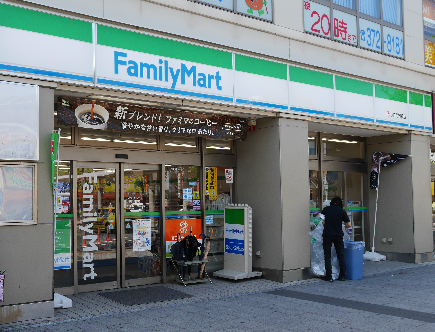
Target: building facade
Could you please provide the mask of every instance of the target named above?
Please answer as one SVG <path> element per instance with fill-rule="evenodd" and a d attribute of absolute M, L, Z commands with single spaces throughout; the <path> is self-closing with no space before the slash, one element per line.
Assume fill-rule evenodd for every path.
<path fill-rule="evenodd" d="M 253 208 L 252 247 L 252 265 L 268 279 L 281 282 L 310 278 L 310 223 L 333 196 L 342 196 L 354 227 L 353 240 L 365 241 L 368 251 L 372 246 L 377 199 L 375 250 L 386 255 L 388 259 L 419 263 L 433 260 L 430 151 L 433 134 L 433 93 L 435 89 L 434 2 L 427 0 L 271 0 L 267 1 L 221 0 L 194 1 L 184 0 L 7 1 L 0 0 L 0 253 L 0 270 L 5 271 L 1 320 L 5 322 L 53 315 L 53 292 L 68 295 L 83 292 L 173 281 L 177 275 L 170 263 L 170 248 L 179 235 L 212 233 L 209 273 L 223 268 L 223 253 L 238 251 L 225 241 L 224 208 L 227 204 L 248 204 Z M 379 191 L 369 189 L 373 152 L 409 155 L 405 160 L 380 172 Z"/>

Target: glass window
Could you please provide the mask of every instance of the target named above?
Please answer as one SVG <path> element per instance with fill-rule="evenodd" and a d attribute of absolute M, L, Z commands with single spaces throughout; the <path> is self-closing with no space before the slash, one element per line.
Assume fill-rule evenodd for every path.
<path fill-rule="evenodd" d="M 194 234 L 198 240 L 202 232 L 201 201 L 199 175 L 199 166 L 179 166 L 165 165 L 165 199 L 166 221 L 166 255 L 170 258 L 170 248 L 177 240 L 177 233 L 182 240 L 186 235 Z M 170 269 L 167 269 L 169 273 L 175 272 Z"/>
<path fill-rule="evenodd" d="M 402 0 L 382 0 L 383 18 L 384 21 L 401 26 L 402 24 Z"/>
<path fill-rule="evenodd" d="M 205 153 L 210 154 L 232 154 L 232 141 L 228 140 L 219 140 L 206 138 L 206 148 Z"/>
<path fill-rule="evenodd" d="M 364 142 L 357 140 L 353 137 L 338 135 L 331 135 L 325 134 L 322 140 L 323 156 L 335 157 L 340 158 L 349 158 L 364 159 Z"/>
<path fill-rule="evenodd" d="M 380 17 L 380 0 L 366 0 L 362 1 L 359 1 L 359 12 L 379 19 Z"/>
<path fill-rule="evenodd" d="M 161 275 L 161 235 L 160 230 L 161 226 L 160 209 L 160 172 L 156 170 L 145 170 L 125 169 L 124 174 L 124 214 L 125 248 L 125 278 L 127 282 L 132 279 L 156 276 Z"/>
<path fill-rule="evenodd" d="M 176 151 L 197 152 L 197 139 L 194 137 L 177 137 L 165 136 L 164 139 L 164 150 Z"/>
<path fill-rule="evenodd" d="M 308 142 L 309 154 L 311 156 L 315 156 L 316 154 L 316 140 L 315 136 L 311 136 L 311 134 L 308 138 Z"/>
<path fill-rule="evenodd" d="M 338 5 L 343 6 L 347 8 L 355 10 L 356 8 L 356 1 L 354 0 L 333 0 L 333 3 Z"/>
<path fill-rule="evenodd" d="M 117 147 L 121 147 L 135 149 L 150 149 L 157 150 L 157 136 L 151 134 L 147 135 L 135 134 L 122 132 L 114 132 L 98 130 L 88 129 L 79 128 L 80 132 L 80 145 L 85 146 L 94 146 Z"/>

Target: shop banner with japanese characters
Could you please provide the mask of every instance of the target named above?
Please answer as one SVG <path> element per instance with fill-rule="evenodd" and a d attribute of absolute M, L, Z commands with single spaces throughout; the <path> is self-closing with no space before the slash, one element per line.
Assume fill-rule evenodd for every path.
<path fill-rule="evenodd" d="M 209 170 L 209 199 L 212 201 L 214 201 L 218 199 L 217 177 L 217 168 L 215 167 L 210 167 Z"/>
<path fill-rule="evenodd" d="M 151 219 L 138 219 L 133 222 L 133 251 L 142 251 L 151 250 Z"/>
<path fill-rule="evenodd" d="M 229 139 L 246 140 L 248 126 L 245 119 L 233 117 L 173 110 L 149 108 L 125 104 L 102 102 L 76 98 L 63 97 L 59 97 L 57 105 L 58 121 L 58 125 L 75 126 L 92 129 L 119 131 L 153 134 L 161 134 L 183 136 L 195 136 L 218 139 Z"/>

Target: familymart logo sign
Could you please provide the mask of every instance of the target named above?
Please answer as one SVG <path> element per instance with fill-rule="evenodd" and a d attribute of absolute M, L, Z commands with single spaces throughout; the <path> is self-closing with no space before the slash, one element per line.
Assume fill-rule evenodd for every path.
<path fill-rule="evenodd" d="M 83 239 L 84 240 L 83 247 L 83 269 L 90 269 L 83 275 L 83 280 L 87 280 L 87 278 L 93 279 L 98 275 L 94 271 L 94 260 L 93 253 L 99 250 L 95 243 L 97 239 L 98 235 L 94 234 L 93 226 L 95 221 L 97 221 L 97 214 L 94 210 L 93 193 L 94 189 L 94 185 L 97 185 L 97 173 L 83 173 L 85 180 L 83 184 L 83 200 L 82 204 L 83 216 L 83 224 L 79 226 L 79 229 L 84 232 Z"/>
<path fill-rule="evenodd" d="M 171 93 L 196 97 L 202 97 L 232 102 L 234 78 L 233 70 L 223 68 L 153 55 L 139 52 L 115 49 L 111 47 L 98 45 L 97 58 L 97 71 L 98 83 L 122 86 L 142 89 L 166 93 Z"/>

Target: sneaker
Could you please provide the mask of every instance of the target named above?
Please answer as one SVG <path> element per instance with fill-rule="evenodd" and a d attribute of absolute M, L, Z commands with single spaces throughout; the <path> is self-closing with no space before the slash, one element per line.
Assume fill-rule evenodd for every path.
<path fill-rule="evenodd" d="M 339 277 L 339 279 L 337 280 L 342 281 L 346 281 L 345 277 Z"/>
<path fill-rule="evenodd" d="M 322 277 L 322 280 L 326 281 L 333 282 L 333 281 L 332 277 L 328 277 L 324 276 L 326 277 Z"/>

